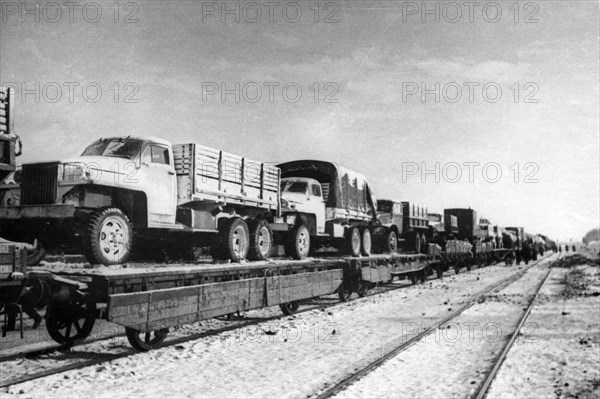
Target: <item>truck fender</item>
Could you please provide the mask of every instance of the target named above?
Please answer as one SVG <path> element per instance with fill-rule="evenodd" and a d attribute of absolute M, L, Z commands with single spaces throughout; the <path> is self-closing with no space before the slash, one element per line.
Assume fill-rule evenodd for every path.
<path fill-rule="evenodd" d="M 304 214 L 299 214 L 297 218 L 296 219 L 296 225 L 305 225 L 307 228 L 311 236 L 316 236 L 317 234 L 316 223 L 316 218 L 314 215 Z"/>

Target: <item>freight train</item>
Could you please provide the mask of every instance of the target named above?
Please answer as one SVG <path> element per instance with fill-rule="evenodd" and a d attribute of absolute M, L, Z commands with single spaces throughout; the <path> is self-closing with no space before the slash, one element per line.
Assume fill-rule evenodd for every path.
<path fill-rule="evenodd" d="M 0 235 L 8 240 L 0 242 L 0 305 L 9 316 L 19 312 L 22 332 L 22 309 L 48 305 L 45 316 L 48 335 L 61 344 L 70 345 L 88 337 L 97 317 L 125 326 L 129 340 L 136 349 L 145 350 L 160 344 L 171 326 L 256 308 L 278 305 L 285 314 L 294 313 L 300 300 L 337 292 L 341 300 L 347 300 L 354 292 L 361 296 L 374 286 L 400 278 L 416 283 L 435 273 L 441 278 L 448 269 L 457 272 L 497 261 L 529 261 L 543 244 L 525 236 L 523 228 L 490 229 L 489 223 L 477 223 L 477 213 L 471 209 L 446 209 L 443 215 L 430 213 L 426 207 L 405 201 L 377 200 L 365 176 L 329 161 L 301 160 L 272 165 L 194 143 L 175 144 L 153 137 L 113 137 L 97 139 L 80 156 L 65 160 L 16 166 L 16 137 L 12 131 L 10 92 L 0 92 L 0 134 L 3 158 L 0 166 Z M 152 256 L 170 252 L 193 261 L 208 248 L 214 264 L 186 264 L 164 268 L 66 270 L 58 272 L 26 267 L 27 263 L 38 263 L 45 249 L 52 251 L 71 249 L 83 252 L 91 264 L 120 265 L 128 260 L 136 246 Z M 4 333 L 12 327 L 5 317 Z"/>

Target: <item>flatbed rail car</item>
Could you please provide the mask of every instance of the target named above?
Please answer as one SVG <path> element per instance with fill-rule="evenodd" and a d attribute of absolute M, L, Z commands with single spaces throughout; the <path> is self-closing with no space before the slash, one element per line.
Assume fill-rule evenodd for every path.
<path fill-rule="evenodd" d="M 395 277 L 409 279 L 414 283 L 435 271 L 440 275 L 450 267 L 442 258 L 416 254 L 394 254 L 355 258 L 346 258 L 264 261 L 244 264 L 198 265 L 156 268 L 124 269 L 66 269 L 61 271 L 31 270 L 26 277 L 29 281 L 38 281 L 47 288 L 49 305 L 46 314 L 46 327 L 50 336 L 59 343 L 67 346 L 83 340 L 91 333 L 96 319 L 102 319 L 124 326 L 129 342 L 137 350 L 148 350 L 162 342 L 170 327 L 243 311 L 279 305 L 284 314 L 291 314 L 299 308 L 299 301 L 337 292 L 341 301 L 346 301 L 355 291 L 360 297 L 376 285 L 392 281 Z M 471 264 L 470 254 L 464 254 L 466 264 Z"/>
<path fill-rule="evenodd" d="M 20 327 L 21 337 L 23 336 L 22 311 L 21 307 L 17 304 L 24 288 L 24 280 L 26 276 L 27 258 L 27 250 L 14 245 L 0 244 L 0 314 L 3 320 L 3 325 L 8 324 L 8 307 L 11 304 L 16 304 L 20 316 Z M 3 327 L 2 334 L 5 337 L 6 331 Z"/>

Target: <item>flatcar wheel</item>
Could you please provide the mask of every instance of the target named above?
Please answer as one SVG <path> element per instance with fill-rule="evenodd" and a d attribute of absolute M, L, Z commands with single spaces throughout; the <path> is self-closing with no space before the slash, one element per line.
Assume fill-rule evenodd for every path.
<path fill-rule="evenodd" d="M 292 315 L 299 309 L 299 305 L 298 301 L 291 301 L 293 302 L 289 302 L 283 303 L 279 305 L 281 310 L 283 314 L 288 315 Z"/>
<path fill-rule="evenodd" d="M 343 302 L 347 302 L 350 298 L 352 294 L 352 290 L 345 287 L 344 286 L 342 283 L 338 288 L 337 292 L 338 292 L 339 299 Z"/>
<path fill-rule="evenodd" d="M 418 276 L 421 283 L 425 283 L 426 279 L 426 273 L 424 270 L 418 273 L 420 274 Z"/>
<path fill-rule="evenodd" d="M 69 303 L 49 304 L 46 313 L 46 325 L 48 333 L 53 340 L 64 346 L 71 346 L 76 343 L 84 340 L 92 332 L 96 317 L 96 304 L 92 302 L 67 302 Z"/>
<path fill-rule="evenodd" d="M 418 280 L 417 275 L 415 273 L 411 273 L 409 277 L 412 284 L 415 285 L 417 284 Z"/>
<path fill-rule="evenodd" d="M 370 283 L 361 283 L 357 291 L 357 295 L 362 298 L 368 295 L 371 289 Z"/>
<path fill-rule="evenodd" d="M 436 274 L 438 278 L 442 278 L 443 276 L 443 272 L 441 264 L 440 266 L 439 264 L 436 268 Z"/>
<path fill-rule="evenodd" d="M 154 348 L 163 342 L 168 334 L 169 330 L 168 328 L 161 329 L 149 332 L 143 332 L 126 326 L 126 335 L 131 346 L 135 349 L 141 351 L 148 351 Z"/>

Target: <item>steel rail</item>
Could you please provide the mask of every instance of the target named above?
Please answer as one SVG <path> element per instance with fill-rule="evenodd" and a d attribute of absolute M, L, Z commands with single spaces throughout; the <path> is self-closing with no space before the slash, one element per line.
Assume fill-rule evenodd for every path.
<path fill-rule="evenodd" d="M 502 351 L 496 359 L 493 366 L 487 375 L 485 380 L 478 388 L 472 396 L 475 399 L 483 399 L 489 390 L 493 381 L 500 369 L 509 352 L 520 333 L 522 328 L 529 316 L 534 306 L 539 293 L 547 280 L 551 273 L 552 269 L 550 268 L 536 288 L 534 293 L 531 298 L 528 306 L 519 321 L 513 333 L 510 338 L 505 344 Z"/>
<path fill-rule="evenodd" d="M 397 346 L 382 356 L 363 367 L 324 391 L 315 396 L 318 399 L 326 399 L 332 397 L 385 363 L 388 360 L 396 356 L 420 340 L 457 317 L 476 304 L 478 299 L 484 295 L 500 290 L 513 283 L 525 275 L 529 270 L 545 261 L 551 258 L 545 257 L 536 261 L 518 273 L 491 285 L 474 295 L 469 302 L 447 316 L 437 323 L 424 329 L 409 340 Z"/>

